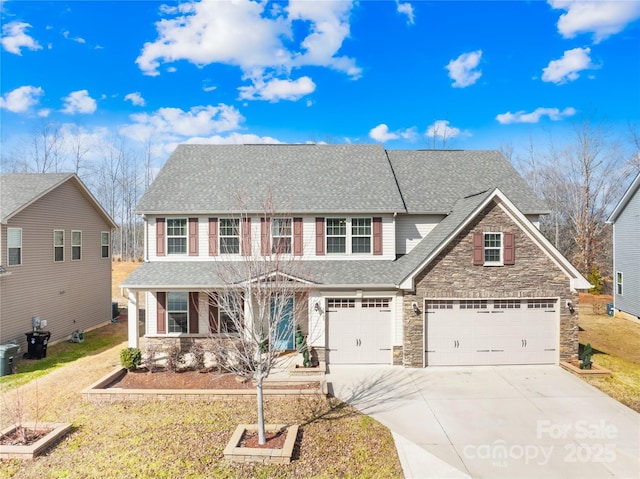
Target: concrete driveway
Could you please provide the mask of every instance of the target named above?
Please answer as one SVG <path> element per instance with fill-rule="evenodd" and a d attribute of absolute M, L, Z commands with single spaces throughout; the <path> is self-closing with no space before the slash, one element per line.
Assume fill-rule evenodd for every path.
<path fill-rule="evenodd" d="M 388 366 L 331 366 L 327 378 L 332 394 L 378 420 L 392 431 L 406 478 L 482 477 L 487 478 L 640 478 L 640 415 L 557 366 L 437 367 L 410 369 Z"/>

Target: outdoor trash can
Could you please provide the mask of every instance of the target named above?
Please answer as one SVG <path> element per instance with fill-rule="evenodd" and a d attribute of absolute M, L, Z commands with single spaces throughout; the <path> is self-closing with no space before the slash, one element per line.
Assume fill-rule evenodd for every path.
<path fill-rule="evenodd" d="M 612 303 L 608 303 L 606 304 L 607 312 L 608 316 L 613 317 L 614 313 L 613 308 L 614 308 L 614 304 Z"/>
<path fill-rule="evenodd" d="M 14 361 L 15 356 L 19 349 L 19 345 L 9 344 L 0 345 L 0 376 L 8 375 L 13 373 Z"/>
<path fill-rule="evenodd" d="M 41 359 L 46 357 L 47 347 L 51 334 L 49 331 L 34 331 L 32 332 L 26 333 L 27 339 L 27 346 L 28 350 L 23 357 L 26 359 Z"/>

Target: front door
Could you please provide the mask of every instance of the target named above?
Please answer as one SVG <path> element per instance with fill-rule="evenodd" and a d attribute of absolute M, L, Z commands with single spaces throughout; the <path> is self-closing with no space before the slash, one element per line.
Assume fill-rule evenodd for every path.
<path fill-rule="evenodd" d="M 294 330 L 293 297 L 288 298 L 272 298 L 271 303 L 271 320 L 276 322 L 275 333 L 272 342 L 276 350 L 294 350 Z"/>

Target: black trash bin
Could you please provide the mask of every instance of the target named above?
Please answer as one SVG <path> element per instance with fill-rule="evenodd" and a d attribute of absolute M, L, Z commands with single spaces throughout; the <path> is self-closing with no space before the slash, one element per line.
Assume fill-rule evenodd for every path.
<path fill-rule="evenodd" d="M 51 333 L 47 331 L 34 331 L 26 333 L 27 338 L 27 352 L 24 356 L 25 359 L 41 359 L 46 357 L 47 345 L 51 336 Z"/>

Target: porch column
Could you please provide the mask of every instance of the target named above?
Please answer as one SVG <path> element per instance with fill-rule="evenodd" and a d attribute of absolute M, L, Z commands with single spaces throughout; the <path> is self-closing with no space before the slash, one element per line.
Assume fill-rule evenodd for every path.
<path fill-rule="evenodd" d="M 138 298 L 139 294 L 137 290 L 129 290 L 128 295 L 128 346 L 132 348 L 139 348 L 139 329 L 138 306 Z"/>

